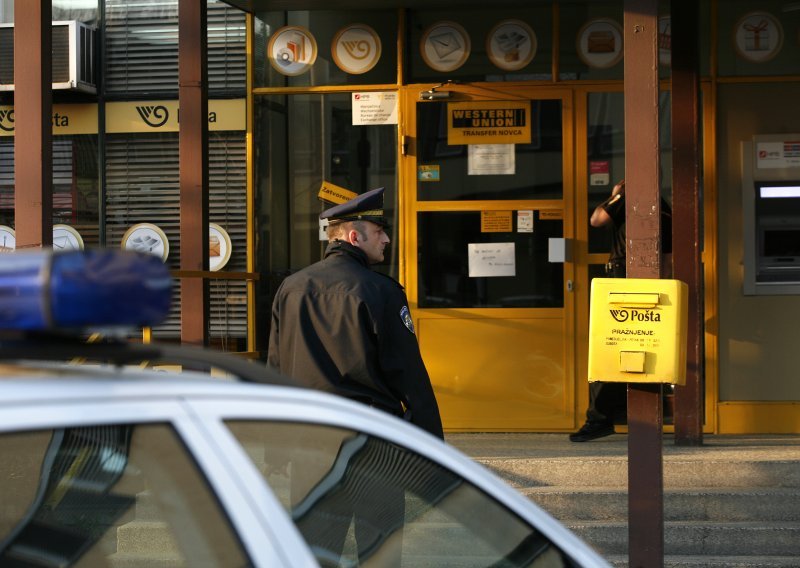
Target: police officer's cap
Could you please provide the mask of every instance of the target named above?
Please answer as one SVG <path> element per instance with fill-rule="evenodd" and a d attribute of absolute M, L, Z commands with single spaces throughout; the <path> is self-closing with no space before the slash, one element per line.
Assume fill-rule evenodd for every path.
<path fill-rule="evenodd" d="M 348 201 L 330 208 L 324 211 L 320 215 L 320 219 L 328 219 L 330 223 L 361 220 L 370 221 L 385 227 L 388 223 L 387 219 L 384 217 L 383 202 L 384 187 L 371 190 Z"/>

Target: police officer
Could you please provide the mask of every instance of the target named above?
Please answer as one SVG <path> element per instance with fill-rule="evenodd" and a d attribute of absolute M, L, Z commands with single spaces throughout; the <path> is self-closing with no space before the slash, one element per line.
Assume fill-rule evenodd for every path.
<path fill-rule="evenodd" d="M 327 231 L 329 243 L 322 260 L 286 278 L 279 287 L 273 303 L 268 363 L 309 387 L 338 394 L 402 417 L 442 439 L 443 433 L 438 407 L 427 371 L 422 360 L 406 296 L 401 285 L 391 278 L 371 269 L 371 265 L 382 261 L 389 238 L 385 231 L 387 224 L 383 210 L 383 188 L 377 188 L 325 211 L 319 217 L 330 221 Z"/>

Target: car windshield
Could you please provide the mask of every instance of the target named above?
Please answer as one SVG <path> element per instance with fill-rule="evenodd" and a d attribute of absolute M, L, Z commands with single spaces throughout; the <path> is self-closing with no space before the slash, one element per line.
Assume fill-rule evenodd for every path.
<path fill-rule="evenodd" d="M 248 559 L 202 475 L 171 427 L 163 424 L 84 427 L 0 434 L 0 552 L 0 565 L 50 567 L 184 566 L 235 567 L 249 565 Z"/>
<path fill-rule="evenodd" d="M 322 566 L 373 566 L 546 567 L 574 566 L 573 562 L 546 537 L 496 500 L 461 477 L 421 455 L 380 438 L 349 430 L 317 425 L 255 421 L 230 421 L 226 423 L 277 495 Z"/>

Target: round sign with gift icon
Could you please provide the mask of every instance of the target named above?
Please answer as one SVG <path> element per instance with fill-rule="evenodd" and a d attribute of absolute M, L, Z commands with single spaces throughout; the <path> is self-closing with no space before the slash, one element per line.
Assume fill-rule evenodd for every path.
<path fill-rule="evenodd" d="M 499 22 L 488 34 L 486 45 L 487 55 L 494 65 L 505 71 L 517 71 L 528 65 L 534 57 L 538 46 L 536 35 L 528 24 L 520 20 L 511 19 Z"/>
<path fill-rule="evenodd" d="M 317 45 L 315 39 L 309 30 L 298 26 L 286 26 L 277 30 L 269 42 L 267 49 L 267 54 L 271 64 L 277 71 L 284 75 L 291 76 L 299 75 L 309 70 L 313 65 L 317 57 Z"/>
<path fill-rule="evenodd" d="M 783 46 L 783 29 L 779 21 L 771 13 L 757 11 L 746 14 L 737 22 L 734 32 L 734 43 L 737 54 L 745 60 L 758 63 L 768 61 L 777 55 Z"/>

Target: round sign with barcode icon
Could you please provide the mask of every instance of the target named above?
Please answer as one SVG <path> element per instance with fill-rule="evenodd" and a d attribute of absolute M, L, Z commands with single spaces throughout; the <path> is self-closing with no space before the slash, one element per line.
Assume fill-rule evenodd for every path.
<path fill-rule="evenodd" d="M 309 70 L 317 59 L 317 43 L 310 31 L 300 26 L 286 26 L 277 30 L 269 42 L 267 50 L 268 58 L 273 68 L 284 75 L 291 76 L 299 75 Z"/>

